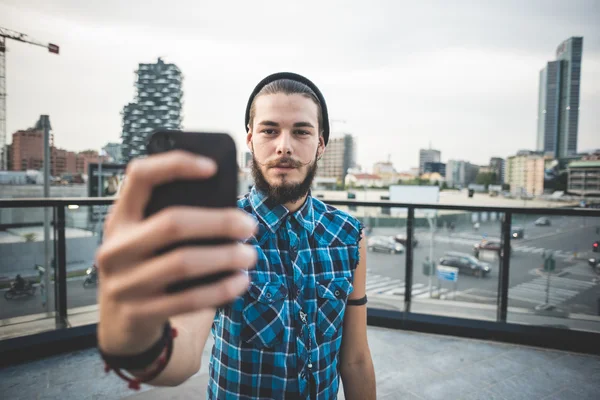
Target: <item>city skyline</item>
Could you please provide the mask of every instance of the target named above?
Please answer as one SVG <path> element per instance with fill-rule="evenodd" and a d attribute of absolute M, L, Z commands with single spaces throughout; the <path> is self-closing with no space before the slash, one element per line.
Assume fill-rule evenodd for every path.
<path fill-rule="evenodd" d="M 452 17 L 442 2 L 406 6 L 382 2 L 365 10 L 361 4 L 350 2 L 346 8 L 326 4 L 318 14 L 312 3 L 297 11 L 299 20 L 310 17 L 327 28 L 326 32 L 289 31 L 274 10 L 242 5 L 244 17 L 226 14 L 226 7 L 212 4 L 210 9 L 190 2 L 178 2 L 190 12 L 175 18 L 176 6 L 164 9 L 152 3 L 136 16 L 130 16 L 126 7 L 111 1 L 104 10 L 93 4 L 87 14 L 68 7 L 71 1 L 8 1 L 0 7 L 4 25 L 61 44 L 61 57 L 52 59 L 18 44 L 11 44 L 7 60 L 9 98 L 7 134 L 26 127 L 35 115 L 51 114 L 57 146 L 75 151 L 101 147 L 108 142 L 120 141 L 120 109 L 133 98 L 132 73 L 138 63 L 152 62 L 161 56 L 180 67 L 185 74 L 184 128 L 228 131 L 235 138 L 240 152 L 245 150 L 243 112 L 248 95 L 258 80 L 276 70 L 293 70 L 312 78 L 324 92 L 331 112 L 333 134 L 350 132 L 357 140 L 357 163 L 369 167 L 391 154 L 391 160 L 400 172 L 418 164 L 418 150 L 431 143 L 444 154 L 442 160 L 462 159 L 484 166 L 493 155 L 506 158 L 521 149 L 536 149 L 539 68 L 554 56 L 557 44 L 572 36 L 585 37 L 578 152 L 600 147 L 595 112 L 600 106 L 600 29 L 594 23 L 600 14 L 596 4 L 589 2 L 544 7 L 545 18 L 537 18 L 541 3 L 525 4 L 514 2 L 472 8 L 460 1 L 453 5 Z M 244 23 L 253 17 L 268 19 L 273 28 L 282 28 L 279 35 Z M 202 16 L 208 12 L 229 17 L 221 26 Z M 276 57 L 256 56 L 277 47 Z M 397 17 L 402 24 L 391 23 L 388 14 Z"/>

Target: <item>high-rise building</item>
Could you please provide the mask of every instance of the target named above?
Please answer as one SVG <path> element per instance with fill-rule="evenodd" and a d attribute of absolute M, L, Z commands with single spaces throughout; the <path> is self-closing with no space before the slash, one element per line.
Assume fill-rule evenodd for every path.
<path fill-rule="evenodd" d="M 474 182 L 479 171 L 479 166 L 470 163 L 470 162 L 459 160 L 449 160 L 446 165 L 446 175 L 445 175 L 447 184 L 451 187 L 465 187 Z"/>
<path fill-rule="evenodd" d="M 446 176 L 446 165 L 445 163 L 437 162 L 426 162 L 424 166 L 424 173 L 437 173 L 444 177 Z"/>
<path fill-rule="evenodd" d="M 342 186 L 345 182 L 345 178 L 349 168 L 355 168 L 356 164 L 356 153 L 355 140 L 353 136 L 349 134 L 345 134 L 341 137 L 331 138 L 330 139 L 323 156 L 319 162 L 318 160 L 318 168 L 317 175 L 321 177 L 335 177 Z"/>
<path fill-rule="evenodd" d="M 419 174 L 423 174 L 425 171 L 425 163 L 430 162 L 441 162 L 441 152 L 430 148 L 431 149 L 421 149 L 419 153 Z"/>
<path fill-rule="evenodd" d="M 510 192 L 516 195 L 538 195 L 543 194 L 544 188 L 544 174 L 545 158 L 541 152 L 524 151 L 520 151 L 514 156 L 508 157 L 506 164 L 506 183 L 510 185 Z"/>
<path fill-rule="evenodd" d="M 146 142 L 149 135 L 155 130 L 160 128 L 169 129 L 181 129 L 182 119 L 182 100 L 183 96 L 182 85 L 183 76 L 180 70 L 175 64 L 165 63 L 160 57 L 155 64 L 140 64 L 136 72 L 137 78 L 135 86 L 137 91 L 135 101 L 124 106 L 122 114 L 123 118 L 122 138 L 123 142 L 122 147 L 123 162 L 127 163 L 133 158 L 146 155 Z"/>
<path fill-rule="evenodd" d="M 496 180 L 495 184 L 498 185 L 504 184 L 505 180 L 505 160 L 501 158 L 497 157 L 492 157 L 489 164 L 491 172 L 496 174 Z"/>
<path fill-rule="evenodd" d="M 245 151 L 241 153 L 240 159 L 240 163 L 239 167 L 242 168 L 249 168 L 251 167 L 252 159 L 252 153 L 249 151 Z"/>
<path fill-rule="evenodd" d="M 583 47 L 583 37 L 571 37 L 560 44 L 556 50 L 556 61 L 549 61 L 544 69 L 540 71 L 538 106 L 537 149 L 558 159 L 576 154 L 578 137 L 578 121 L 580 101 L 582 51 Z"/>

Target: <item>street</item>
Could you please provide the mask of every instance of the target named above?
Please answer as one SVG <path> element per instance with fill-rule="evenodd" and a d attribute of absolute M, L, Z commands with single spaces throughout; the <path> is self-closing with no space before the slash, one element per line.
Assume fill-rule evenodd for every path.
<path fill-rule="evenodd" d="M 0 290 L 0 294 L 3 298 L 0 298 L 0 320 L 35 314 L 45 313 L 45 308 L 42 304 L 42 297 L 38 286 L 34 296 L 29 296 L 7 300 L 3 297 L 6 290 Z M 73 308 L 97 304 L 97 287 L 83 288 L 83 277 L 78 278 L 72 278 L 67 281 L 67 308 Z M 55 284 L 51 283 L 48 295 L 48 299 L 50 306 L 50 311 L 54 311 L 54 298 L 53 293 Z"/>
<path fill-rule="evenodd" d="M 525 228 L 524 239 L 511 239 L 512 249 L 509 278 L 509 307 L 532 309 L 546 302 L 547 275 L 542 271 L 544 253 L 552 250 L 556 263 L 556 270 L 551 274 L 548 303 L 571 312 L 594 315 L 599 315 L 597 300 L 600 296 L 600 277 L 587 265 L 587 261 L 573 256 L 591 255 L 592 238 L 597 237 L 596 230 L 600 223 L 589 218 L 559 217 L 550 217 L 551 226 L 536 226 L 532 223 L 538 218 L 531 216 L 516 216 L 514 224 Z M 444 298 L 475 303 L 493 304 L 497 302 L 499 259 L 489 262 L 492 272 L 484 278 L 460 274 L 456 286 L 451 282 L 439 282 L 435 276 L 431 279 L 433 296 L 440 295 Z M 403 301 L 405 278 L 405 254 L 390 254 L 378 252 L 368 252 L 367 294 L 371 296 L 382 295 L 400 295 L 399 301 Z M 445 229 L 438 230 L 434 236 L 433 260 L 437 262 L 444 254 L 450 251 L 473 255 L 473 245 L 484 239 L 500 241 L 500 222 L 482 222 L 479 230 L 475 231 L 472 225 L 457 226 L 452 233 Z M 429 297 L 429 277 L 424 274 L 422 267 L 430 252 L 430 232 L 422 228 L 414 232 L 419 244 L 413 251 L 414 266 L 412 292 L 413 301 Z M 405 234 L 405 227 L 393 228 L 374 228 L 370 236 Z"/>
<path fill-rule="evenodd" d="M 598 299 L 600 295 L 599 278 L 581 257 L 583 252 L 591 256 L 591 245 L 597 236 L 596 229 L 600 223 L 589 218 L 551 217 L 552 226 L 534 226 L 533 222 L 536 218 L 532 216 L 515 216 L 514 224 L 525 228 L 524 238 L 511 240 L 512 249 L 509 278 L 509 307 L 532 309 L 546 302 L 547 277 L 541 270 L 544 252 L 550 250 L 554 252 L 557 267 L 550 279 L 549 304 L 573 313 L 598 315 Z M 390 254 L 378 252 L 369 252 L 367 258 L 367 293 L 369 297 L 381 296 L 400 305 L 404 302 L 406 254 Z M 435 276 L 431 278 L 433 296 L 478 304 L 496 304 L 497 298 L 499 260 L 489 262 L 492 269 L 490 274 L 482 278 L 460 274 L 455 288 L 453 282 L 439 282 Z M 478 232 L 470 225 L 456 226 L 453 233 L 446 229 L 439 229 L 434 236 L 433 259 L 437 262 L 444 254 L 450 251 L 473 254 L 473 245 L 485 237 L 490 240 L 500 240 L 500 222 L 482 222 Z M 429 297 L 429 277 L 424 275 L 422 266 L 430 252 L 430 233 L 425 227 L 415 230 L 415 236 L 419 242 L 414 251 L 414 268 L 412 294 L 414 303 Z M 7 301 L 4 297 L 0 298 L 0 319 L 44 313 L 39 287 L 34 296 Z M 82 278 L 74 278 L 67 281 L 68 308 L 72 308 L 96 304 L 96 288 L 84 288 Z M 374 228 L 370 236 L 404 234 L 405 228 Z M 50 303 L 53 307 L 53 301 L 51 296 Z"/>

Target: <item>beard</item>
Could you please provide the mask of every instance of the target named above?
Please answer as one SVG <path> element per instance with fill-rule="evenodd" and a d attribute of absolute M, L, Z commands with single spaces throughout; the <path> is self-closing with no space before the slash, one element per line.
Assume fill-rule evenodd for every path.
<path fill-rule="evenodd" d="M 317 171 L 317 157 L 308 167 L 305 178 L 299 183 L 294 183 L 286 182 L 286 177 L 284 174 L 282 177 L 283 182 L 279 185 L 274 186 L 269 183 L 260 168 L 260 165 L 253 154 L 251 170 L 255 185 L 257 189 L 268 196 L 270 204 L 276 205 L 296 202 L 306 195 L 309 191 Z M 271 168 L 271 164 L 267 164 L 267 168 Z M 299 163 L 295 165 L 303 165 Z"/>

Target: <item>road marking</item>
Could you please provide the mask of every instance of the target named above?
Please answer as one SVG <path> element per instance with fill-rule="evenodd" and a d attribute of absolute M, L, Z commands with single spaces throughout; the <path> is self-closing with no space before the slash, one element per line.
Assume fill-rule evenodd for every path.
<path fill-rule="evenodd" d="M 375 274 L 367 274 L 366 289 L 366 294 L 371 296 L 376 295 L 389 295 L 404 296 L 405 290 L 405 281 L 401 279 L 395 279 Z M 413 298 L 425 298 L 429 297 L 429 288 L 426 284 L 420 283 L 416 283 L 412 285 L 411 292 Z M 445 288 L 438 289 L 437 286 L 432 286 L 432 293 L 437 294 L 443 294 L 448 293 L 451 289 Z M 368 273 L 371 269 L 367 269 Z"/>
<path fill-rule="evenodd" d="M 550 278 L 550 286 L 548 296 L 548 300 L 550 304 L 555 305 L 565 302 L 594 286 L 596 285 L 591 282 L 584 281 L 568 278 L 554 276 Z M 541 304 L 546 302 L 547 277 L 539 277 L 528 282 L 524 282 L 513 287 L 509 288 L 508 295 L 509 299 L 524 301 L 532 303 Z"/>

